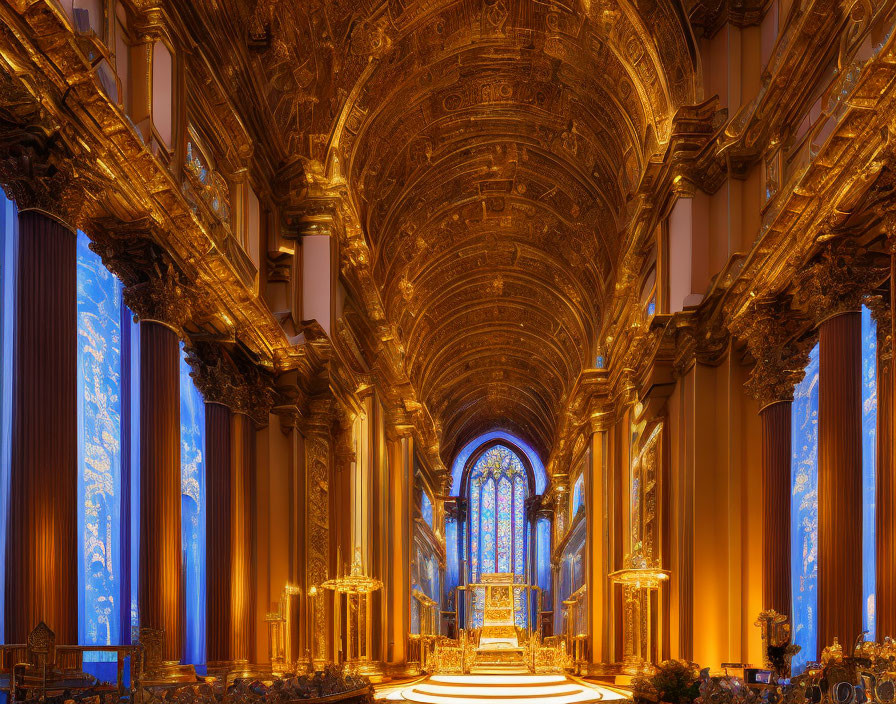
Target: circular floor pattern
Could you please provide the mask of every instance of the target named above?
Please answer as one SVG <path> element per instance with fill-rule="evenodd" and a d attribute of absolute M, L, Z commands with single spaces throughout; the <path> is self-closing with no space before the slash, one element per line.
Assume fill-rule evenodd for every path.
<path fill-rule="evenodd" d="M 590 704 L 594 702 L 625 701 L 627 697 L 609 689 L 571 679 L 563 675 L 483 675 L 435 675 L 419 681 L 411 686 L 392 693 L 386 698 L 393 701 L 406 701 L 421 704 L 458 704 L 462 702 L 476 704 L 511 704 L 518 702 L 561 704 Z"/>

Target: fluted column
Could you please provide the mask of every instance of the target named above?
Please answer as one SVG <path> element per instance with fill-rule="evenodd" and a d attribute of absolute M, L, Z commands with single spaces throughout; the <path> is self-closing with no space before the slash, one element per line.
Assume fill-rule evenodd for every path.
<path fill-rule="evenodd" d="M 760 414 L 762 433 L 762 494 L 763 514 L 762 518 L 763 568 L 763 609 L 773 609 L 779 613 L 790 616 L 792 611 L 792 600 L 790 572 L 791 558 L 791 425 L 792 401 L 780 401 L 761 409 Z"/>
<path fill-rule="evenodd" d="M 876 592 L 877 638 L 896 636 L 896 485 L 894 447 L 896 440 L 896 414 L 894 410 L 894 387 L 896 376 L 893 364 L 893 345 L 896 317 L 892 315 L 893 305 L 896 300 L 896 255 L 894 255 L 890 284 L 890 297 L 877 317 L 878 326 L 878 389 L 877 444 L 878 448 L 876 500 L 876 554 L 877 576 Z"/>
<path fill-rule="evenodd" d="M 388 416 L 386 450 L 388 461 L 388 491 L 391 498 L 387 523 L 392 551 L 387 561 L 385 586 L 386 590 L 388 630 L 387 664 L 400 673 L 407 663 L 408 653 L 408 635 L 410 631 L 410 558 L 413 542 L 412 502 L 413 480 L 413 439 L 410 433 L 410 428 L 401 412 L 393 410 Z"/>
<path fill-rule="evenodd" d="M 251 419 L 242 412 L 232 414 L 231 423 L 232 514 L 231 571 L 231 624 L 232 630 L 231 645 L 232 659 L 252 661 L 255 641 L 255 621 L 253 617 L 255 604 L 253 569 L 254 544 L 253 535 L 254 520 L 253 509 L 255 462 L 255 429 Z"/>
<path fill-rule="evenodd" d="M 610 615 L 608 610 L 609 602 L 610 583 L 607 576 L 609 572 L 609 558 L 606 541 L 601 539 L 593 539 L 586 542 L 587 571 L 588 629 L 590 641 L 591 662 L 595 665 L 608 663 L 610 659 L 609 651 Z M 590 466 L 586 468 L 585 478 L 587 535 L 592 536 L 604 536 L 609 529 L 607 517 L 603 509 L 606 498 L 607 484 L 605 480 L 607 445 L 607 427 L 609 423 L 609 412 L 604 410 L 592 423 Z M 533 529 L 538 521 L 532 521 Z"/>
<path fill-rule="evenodd" d="M 776 298 L 757 301 L 732 326 L 734 332 L 746 339 L 751 353 L 756 362 L 747 385 L 748 393 L 759 402 L 762 437 L 762 544 L 763 568 L 762 607 L 789 616 L 792 612 L 791 555 L 791 480 L 792 405 L 794 388 L 802 380 L 811 345 L 807 340 L 797 345 L 792 338 L 807 323 L 792 310 L 790 298 Z"/>
<path fill-rule="evenodd" d="M 232 660 L 230 641 L 232 631 L 231 614 L 231 603 L 232 489 L 231 410 L 220 403 L 206 403 L 205 411 L 206 425 L 206 503 L 207 528 L 206 543 L 207 565 L 207 656 L 209 663 Z"/>
<path fill-rule="evenodd" d="M 140 322 L 140 518 L 138 603 L 140 627 L 164 631 L 162 658 L 167 661 L 180 661 L 183 655 L 184 601 L 182 569 L 181 503 L 180 368 L 180 330 L 190 314 L 190 301 L 173 267 L 157 278 L 132 285 L 124 290 L 124 300 Z"/>
<path fill-rule="evenodd" d="M 255 615 L 255 514 L 256 427 L 266 423 L 273 401 L 272 380 L 246 360 L 229 355 L 220 345 L 192 342 L 188 348 L 188 361 L 192 368 L 191 375 L 206 404 L 207 582 L 207 645 L 209 662 L 226 662 L 255 659 L 256 634 Z"/>
<path fill-rule="evenodd" d="M 147 320 L 140 323 L 140 523 L 138 604 L 141 627 L 164 630 L 163 658 L 168 661 L 180 661 L 183 649 L 183 609 L 181 515 L 179 337 L 172 329 L 158 322 Z"/>
<path fill-rule="evenodd" d="M 5 633 L 7 643 L 23 643 L 32 629 L 42 620 L 55 631 L 58 643 L 77 643 L 78 620 L 77 577 L 77 365 L 76 231 L 84 213 L 101 189 L 92 163 L 82 155 L 75 156 L 55 133 L 7 124 L 0 150 L 0 185 L 18 209 L 19 228 L 18 247 L 10 482 L 6 562 Z"/>
<path fill-rule="evenodd" d="M 828 319 L 819 325 L 820 345 L 819 414 L 818 551 L 818 638 L 819 650 L 831 644 L 836 636 L 847 652 L 862 631 L 862 582 L 860 578 L 862 565 L 862 438 L 861 415 L 861 315 L 857 312 L 847 312 Z"/>
<path fill-rule="evenodd" d="M 796 280 L 807 309 L 819 316 L 818 329 L 820 348 L 819 371 L 818 464 L 818 655 L 837 638 L 848 655 L 862 629 L 862 517 L 863 513 L 862 474 L 861 303 L 864 297 L 879 286 L 890 270 L 874 255 L 861 249 L 854 239 L 842 238 L 828 243 L 810 265 L 804 268 Z"/>
<path fill-rule="evenodd" d="M 896 413 L 894 409 L 896 374 L 893 362 L 893 342 L 896 337 L 896 317 L 893 312 L 896 301 L 896 213 L 890 212 L 885 215 L 884 222 L 887 230 L 890 255 L 889 295 L 871 306 L 878 325 L 878 390 L 876 500 L 876 623 L 878 641 L 887 636 L 896 637 L 896 486 L 894 444 L 896 440 Z"/>
<path fill-rule="evenodd" d="M 76 643 L 78 630 L 77 567 L 77 408 L 76 237 L 74 231 L 57 220 L 35 210 L 25 210 L 19 213 L 19 240 L 17 290 L 14 393 L 8 545 L 6 567 L 6 643 L 25 643 L 28 633 L 42 620 L 55 632 L 59 643 Z"/>

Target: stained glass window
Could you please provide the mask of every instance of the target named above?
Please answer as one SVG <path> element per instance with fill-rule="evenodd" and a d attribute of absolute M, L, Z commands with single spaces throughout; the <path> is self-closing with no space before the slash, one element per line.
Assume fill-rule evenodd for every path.
<path fill-rule="evenodd" d="M 513 541 L 512 500 L 512 485 L 506 476 L 502 476 L 498 482 L 497 501 L 497 572 L 507 573 L 511 572 L 511 553 Z"/>
<path fill-rule="evenodd" d="M 421 512 L 423 520 L 431 527 L 433 527 L 433 507 L 432 502 L 427 493 L 423 490 L 421 497 Z"/>
<path fill-rule="evenodd" d="M 525 552 L 524 548 L 525 542 L 525 500 L 527 492 L 525 476 L 517 475 L 514 479 L 514 497 L 513 502 L 514 524 L 514 564 L 513 573 L 520 575 L 525 574 Z"/>
<path fill-rule="evenodd" d="M 526 575 L 526 529 L 525 502 L 529 492 L 526 472 L 518 456 L 505 445 L 497 445 L 485 451 L 471 470 L 469 480 L 471 583 L 477 583 L 483 573 L 502 572 Z"/>
<path fill-rule="evenodd" d="M 547 518 L 542 517 L 537 520 L 536 527 L 537 574 L 537 585 L 543 590 L 546 599 L 550 596 L 550 592 L 552 583 L 550 562 L 551 540 L 551 532 L 550 523 Z"/>
<path fill-rule="evenodd" d="M 139 333 L 129 310 L 122 304 L 121 285 L 90 249 L 87 235 L 77 234 L 77 263 L 79 491 L 79 643 L 109 646 L 129 642 L 130 626 L 138 624 L 137 599 L 139 476 Z M 181 379 L 182 536 L 186 604 L 185 661 L 192 663 L 205 662 L 205 550 L 204 405 L 189 375 L 189 367 L 182 358 Z M 114 654 L 89 654 L 97 660 L 114 659 Z M 108 680 L 109 672 L 93 668 L 94 673 Z"/>
<path fill-rule="evenodd" d="M 793 616 L 793 641 L 802 648 L 793 661 L 794 674 L 800 673 L 807 662 L 815 660 L 817 635 L 818 486 L 818 422 L 819 400 L 819 348 L 817 344 L 811 352 L 804 378 L 795 390 L 792 408 L 792 453 L 791 472 L 792 486 L 791 509 L 791 573 Z"/>
<path fill-rule="evenodd" d="M 470 531 L 471 540 L 470 557 L 472 582 L 477 582 L 480 572 L 479 553 L 481 521 L 480 523 L 481 501 L 481 492 L 475 487 L 471 493 L 470 508 L 471 506 Z"/>
<path fill-rule="evenodd" d="M 99 257 L 90 250 L 87 236 L 79 232 L 77 238 L 78 418 L 79 454 L 78 492 L 79 556 L 79 643 L 94 645 L 118 645 L 129 624 L 121 622 L 128 606 L 122 599 L 122 547 L 121 514 L 122 503 L 121 444 L 122 437 L 121 414 L 122 358 L 121 285 L 103 265 Z"/>
<path fill-rule="evenodd" d="M 480 515 L 480 568 L 483 573 L 493 573 L 496 569 L 495 557 L 496 551 L 496 513 L 495 509 L 496 495 L 495 479 L 489 476 L 485 481 L 482 492 Z"/>
<path fill-rule="evenodd" d="M 877 326 L 868 308 L 863 306 L 861 331 L 862 341 L 862 394 L 863 512 L 863 630 L 868 631 L 868 638 L 874 640 L 876 633 L 876 565 L 875 532 L 876 510 L 877 398 Z"/>
<path fill-rule="evenodd" d="M 584 472 L 578 476 L 575 482 L 573 490 L 571 510 L 572 508 L 572 517 L 576 516 L 580 508 L 584 506 L 585 502 L 584 489 Z"/>
<path fill-rule="evenodd" d="M 190 376 L 190 367 L 182 351 L 180 383 L 181 419 L 181 478 L 182 494 L 181 517 L 184 587 L 186 601 L 185 646 L 185 663 L 199 664 L 205 662 L 206 605 L 205 552 L 206 539 L 204 451 L 205 443 L 205 405 Z"/>
<path fill-rule="evenodd" d="M 0 371 L 0 465 L 0 516 L 6 516 L 9 503 L 10 464 L 12 415 L 13 343 L 15 300 L 15 264 L 17 260 L 17 217 L 15 205 L 0 192 Z M 3 608 L 5 597 L 5 580 L 0 579 L 0 643 L 3 642 L 5 627 Z M 0 564 L 5 564 L 6 524 L 4 519 L 0 524 Z"/>

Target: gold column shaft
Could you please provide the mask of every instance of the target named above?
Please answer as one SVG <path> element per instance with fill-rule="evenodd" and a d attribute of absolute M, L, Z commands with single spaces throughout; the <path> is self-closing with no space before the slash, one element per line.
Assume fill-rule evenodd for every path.
<path fill-rule="evenodd" d="M 6 643 L 24 643 L 31 630 L 42 620 L 54 630 L 60 643 L 76 643 L 78 633 L 77 464 L 78 460 L 77 419 L 76 234 L 42 212 L 28 211 L 19 213 L 19 246 L 18 263 L 13 420 L 6 572 Z"/>
<path fill-rule="evenodd" d="M 180 662 L 183 652 L 183 613 L 181 519 L 180 410 L 179 376 L 180 368 L 178 335 L 169 328 L 159 323 L 148 321 L 140 324 L 140 530 L 139 611 L 141 627 L 164 631 L 163 660 Z"/>
<path fill-rule="evenodd" d="M 234 413 L 231 417 L 231 547 L 231 589 L 230 598 L 231 620 L 231 659 L 254 660 L 255 638 L 253 560 L 253 506 L 255 458 L 255 432 L 251 419 L 243 413 Z"/>

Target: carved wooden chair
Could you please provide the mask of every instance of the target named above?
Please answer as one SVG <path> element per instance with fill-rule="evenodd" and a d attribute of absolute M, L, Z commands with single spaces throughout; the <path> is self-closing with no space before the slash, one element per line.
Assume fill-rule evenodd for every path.
<path fill-rule="evenodd" d="M 89 646 L 57 646 L 55 633 L 43 621 L 32 630 L 25 645 L 2 646 L 3 653 L 0 657 L 0 691 L 6 691 L 13 702 L 28 699 L 42 700 L 54 694 L 90 690 L 98 694 L 115 692 L 119 697 L 125 692 L 121 674 L 124 658 L 131 654 L 132 649 L 127 647 L 96 648 Z M 103 683 L 83 671 L 83 653 L 96 649 L 125 651 L 119 654 L 119 676 L 116 685 Z"/>

